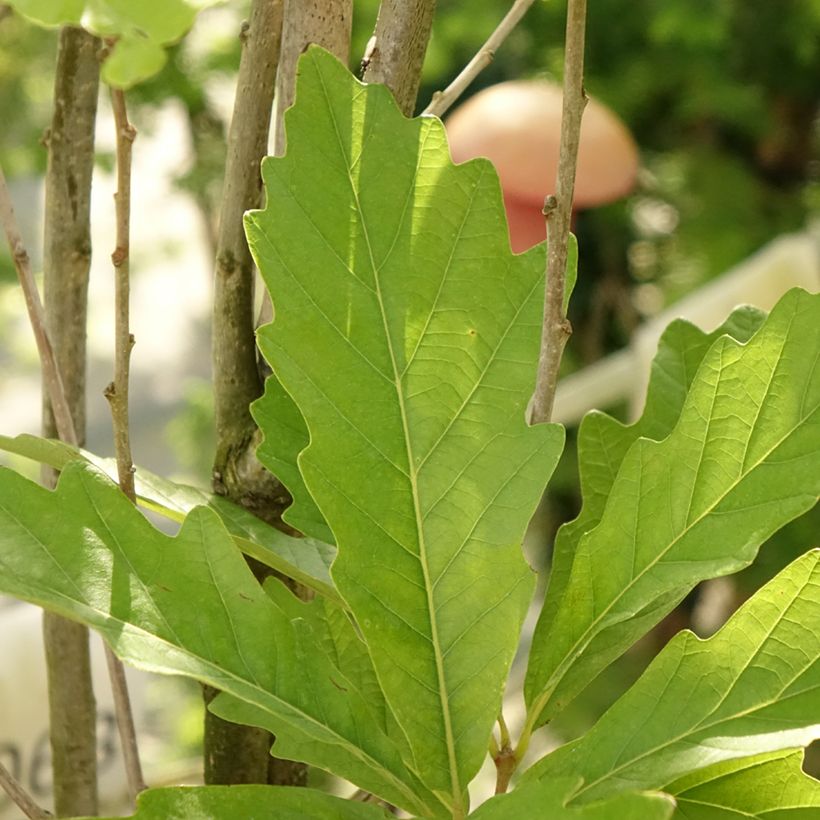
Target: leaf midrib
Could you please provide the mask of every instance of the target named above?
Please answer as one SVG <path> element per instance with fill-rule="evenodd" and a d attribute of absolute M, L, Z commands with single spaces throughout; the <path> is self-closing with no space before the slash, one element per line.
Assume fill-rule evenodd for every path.
<path fill-rule="evenodd" d="M 337 138 L 338 147 L 344 161 L 349 184 L 359 217 L 370 261 L 377 298 L 393 374 L 393 380 L 400 411 L 408 464 L 408 477 L 412 494 L 418 539 L 419 559 L 425 584 L 426 601 L 431 630 L 431 645 L 433 649 L 439 688 L 439 697 L 443 718 L 452 794 L 456 806 L 461 807 L 463 789 L 460 784 L 449 701 L 447 694 L 444 660 L 439 637 L 435 606 L 433 598 L 417 481 L 401 378 L 393 345 L 381 290 L 381 284 L 367 225 L 353 178 L 351 174 L 350 163 L 344 149 L 344 145 L 322 72 L 317 71 Z M 415 182 L 418 172 L 418 163 L 414 176 Z"/>

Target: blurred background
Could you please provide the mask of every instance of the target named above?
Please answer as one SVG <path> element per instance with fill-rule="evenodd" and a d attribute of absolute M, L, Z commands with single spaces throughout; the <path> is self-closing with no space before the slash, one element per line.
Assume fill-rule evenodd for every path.
<path fill-rule="evenodd" d="M 631 132 L 639 152 L 639 168 L 632 192 L 615 202 L 578 213 L 574 224 L 580 247 L 578 283 L 569 314 L 575 330 L 565 355 L 564 374 L 574 374 L 627 348 L 659 316 L 696 312 L 697 296 L 729 270 L 763 269 L 771 263 L 766 248 L 786 248 L 763 278 L 788 286 L 792 272 L 820 284 L 817 237 L 820 224 L 820 6 L 819 0 L 598 0 L 590 9 L 586 54 L 587 92 L 614 112 Z M 213 435 L 210 392 L 210 282 L 228 122 L 239 55 L 238 31 L 248 3 L 231 2 L 202 13 L 190 34 L 171 50 L 163 72 L 128 93 L 131 116 L 140 134 L 134 149 L 132 256 L 135 349 L 132 357 L 134 460 L 148 469 L 204 486 L 209 484 Z M 35 268 L 41 261 L 42 178 L 47 156 L 40 139 L 50 119 L 56 33 L 33 27 L 0 4 L 0 159 L 10 182 Z M 820 516 L 816 509 L 783 530 L 763 548 L 755 565 L 735 578 L 711 582 L 591 686 L 550 728 L 552 743 L 582 732 L 624 690 L 674 631 L 688 625 L 707 635 L 747 596 L 799 553 L 819 544 Z M 105 456 L 112 453 L 108 407 L 100 392 L 111 377 L 113 279 L 108 261 L 113 245 L 113 124 L 104 99 L 98 116 L 97 169 L 93 202 L 94 241 L 89 338 L 89 448 Z M 39 431 L 39 379 L 36 353 L 7 249 L 0 247 L 0 431 L 7 435 Z M 496 0 L 439 0 L 419 101 L 419 112 L 473 56 L 510 5 Z M 461 100 L 501 81 L 524 78 L 561 79 L 565 1 L 537 2 Z M 580 509 L 573 425 L 569 427 L 567 449 L 528 541 L 532 562 L 546 565 L 553 531 Z M 168 695 L 145 693 L 147 728 L 195 753 L 198 729 L 195 690 L 182 687 L 191 697 L 190 713 L 162 711 Z M 379 0 L 356 0 L 351 68 L 356 71 L 375 22 Z M 640 403 L 628 388 L 609 395 L 605 409 L 626 421 Z M 638 386 L 647 356 L 629 359 Z M 36 476 L 36 468 L 15 460 L 13 466 Z M 753 289 L 737 301 L 756 301 Z M 0 629 L 0 648 L 11 640 Z"/>

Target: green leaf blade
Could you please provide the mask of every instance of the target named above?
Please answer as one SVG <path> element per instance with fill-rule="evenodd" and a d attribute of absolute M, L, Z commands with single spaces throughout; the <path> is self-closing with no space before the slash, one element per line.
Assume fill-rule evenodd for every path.
<path fill-rule="evenodd" d="M 124 661 L 149 671 L 189 676 L 218 688 L 227 714 L 233 701 L 237 717 L 274 730 L 282 753 L 337 773 L 358 785 L 412 811 L 431 816 L 438 802 L 403 764 L 398 746 L 388 737 L 363 696 L 333 664 L 305 622 L 282 600 L 263 592 L 215 513 L 199 507 L 186 518 L 178 535 L 171 538 L 154 529 L 107 478 L 91 466 L 74 461 L 66 465 L 55 492 L 49 492 L 5 469 L 0 469 L 0 591 L 40 605 L 97 629 Z"/>
<path fill-rule="evenodd" d="M 283 515 L 283 521 L 308 536 L 329 544 L 335 543 L 335 538 L 305 484 L 297 465 L 298 456 L 309 444 L 309 434 L 303 416 L 294 402 L 275 376 L 266 378 L 264 396 L 251 405 L 252 414 L 263 436 L 262 442 L 257 449 L 257 456 L 262 464 L 283 483 L 290 493 L 293 501 Z"/>
<path fill-rule="evenodd" d="M 724 336 L 715 343 L 703 361 L 674 431 L 662 442 L 638 439 L 624 458 L 601 519 L 579 542 L 568 579 L 550 624 L 542 626 L 531 657 L 526 690 L 532 708 L 531 725 L 547 720 L 607 665 L 676 604 L 698 581 L 739 570 L 752 561 L 760 544 L 781 526 L 815 505 L 820 489 L 820 297 L 795 290 L 786 295 L 751 341 L 742 346 Z"/>
<path fill-rule="evenodd" d="M 537 780 L 521 784 L 509 793 L 493 797 L 477 809 L 471 816 L 478 820 L 543 820 L 547 818 L 551 820 L 670 820 L 676 807 L 674 801 L 669 795 L 653 793 L 622 794 L 601 802 L 585 805 L 567 805 L 567 797 L 579 783 L 573 777 L 559 777 L 549 781 Z"/>
<path fill-rule="evenodd" d="M 714 342 L 724 334 L 742 343 L 746 342 L 757 332 L 767 314 L 749 305 L 736 308 L 721 326 L 707 334 L 686 320 L 676 320 L 667 327 L 659 340 L 657 353 L 652 364 L 645 406 L 640 419 L 627 427 L 603 412 L 591 411 L 583 418 L 578 435 L 578 457 L 583 506 L 578 517 L 560 528 L 554 546 L 547 593 L 534 640 L 535 645 L 541 644 L 543 634 L 551 624 L 564 593 L 580 537 L 599 523 L 620 467 L 630 447 L 641 437 L 659 441 L 667 437 L 675 427 L 695 376 L 704 357 Z"/>
<path fill-rule="evenodd" d="M 197 506 L 208 507 L 218 515 L 244 554 L 301 583 L 327 598 L 341 604 L 330 575 L 330 567 L 336 554 L 335 547 L 312 538 L 295 538 L 269 525 L 244 508 L 224 498 L 192 486 L 171 481 L 158 476 L 138 466 L 134 475 L 138 504 L 171 521 L 180 522 Z M 0 450 L 17 454 L 61 471 L 71 461 L 93 464 L 113 480 L 117 479 L 116 463 L 58 441 L 25 434 L 14 437 L 0 436 Z"/>
<path fill-rule="evenodd" d="M 761 820 L 811 820 L 820 815 L 820 782 L 802 771 L 804 752 L 787 750 L 718 764 L 680 779 L 665 787 L 665 791 L 675 795 L 679 807 L 674 820 L 732 820 L 751 817 Z"/>
<path fill-rule="evenodd" d="M 558 750 L 531 769 L 525 778 L 550 778 L 570 773 L 584 778 L 571 800 L 580 804 L 632 790 L 662 788 L 677 778 L 726 761 L 806 745 L 820 735 L 820 635 L 814 627 L 820 618 L 820 551 L 814 550 L 791 564 L 744 605 L 714 637 L 704 641 L 689 632 L 681 632 L 660 653 L 637 683 L 612 707 L 584 737 Z"/>
<path fill-rule="evenodd" d="M 451 165 L 441 124 L 431 119 L 405 121 L 381 87 L 363 89 L 330 57 L 312 49 L 301 61 L 296 105 L 287 116 L 289 154 L 263 166 L 269 207 L 246 218 L 249 241 L 275 303 L 276 321 L 259 332 L 260 347 L 307 422 L 311 442 L 297 460 L 307 488 L 334 534 L 340 552 L 331 573 L 368 641 L 383 690 L 411 744 L 416 769 L 428 785 L 459 804 L 465 785 L 481 765 L 534 580 L 520 553 L 520 539 L 562 447 L 564 433 L 556 424 L 528 429 L 523 416 L 533 387 L 543 295 L 543 249 L 517 257 L 510 254 L 497 179 L 486 162 Z"/>

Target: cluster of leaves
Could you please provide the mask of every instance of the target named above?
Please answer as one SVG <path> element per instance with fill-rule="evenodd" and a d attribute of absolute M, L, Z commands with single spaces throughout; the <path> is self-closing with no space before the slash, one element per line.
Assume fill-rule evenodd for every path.
<path fill-rule="evenodd" d="M 123 660 L 150 671 L 194 677 L 222 691 L 209 708 L 226 719 L 272 730 L 277 755 L 319 766 L 420 817 L 460 817 L 469 813 L 467 788 L 488 754 L 520 762 L 533 731 L 556 714 L 595 676 L 665 615 L 700 580 L 736 571 L 749 563 L 767 536 L 815 504 L 820 486 L 820 297 L 791 291 L 768 316 L 742 308 L 712 335 L 677 322 L 663 338 L 643 419 L 629 428 L 597 413 L 585 420 L 578 439 L 586 506 L 560 533 L 550 585 L 533 641 L 526 686 L 527 724 L 516 748 L 500 748 L 491 735 L 535 580 L 519 549 L 525 528 L 561 453 L 564 431 L 557 425 L 526 426 L 525 413 L 537 362 L 543 287 L 543 246 L 516 257 L 509 250 L 498 180 L 486 160 L 453 166 L 437 119 L 404 120 L 384 87 L 364 87 L 329 55 L 313 47 L 300 61 L 297 103 L 287 116 L 289 154 L 263 165 L 268 207 L 247 217 L 248 238 L 276 308 L 276 321 L 260 331 L 259 343 L 274 372 L 253 412 L 266 438 L 258 454 L 294 494 L 288 520 L 308 537 L 286 537 L 222 500 L 145 475 L 138 489 L 144 504 L 184 523 L 173 539 L 154 529 L 105 476 L 110 465 L 54 442 L 5 438 L 0 444 L 63 469 L 54 492 L 0 469 L 0 589 L 98 629 Z M 801 748 L 820 734 L 820 554 L 811 551 L 785 569 L 707 642 L 682 632 L 590 732 L 528 768 L 512 793 L 491 798 L 474 812 L 476 818 L 711 818 L 820 806 L 820 784 L 800 773 Z M 380 808 L 307 789 L 201 787 L 147 791 L 136 817 L 287 816 L 370 819 L 387 816 Z M 314 588 L 318 597 L 305 604 L 274 578 L 260 587 L 243 560 L 243 551 Z"/>

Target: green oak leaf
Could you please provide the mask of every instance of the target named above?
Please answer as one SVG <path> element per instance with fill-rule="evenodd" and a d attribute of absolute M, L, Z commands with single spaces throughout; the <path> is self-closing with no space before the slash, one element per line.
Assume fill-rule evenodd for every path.
<path fill-rule="evenodd" d="M 570 804 L 591 802 L 634 790 L 664 788 L 677 778 L 739 758 L 803 746 L 820 736 L 820 552 L 813 550 L 790 565 L 746 602 L 714 636 L 704 641 L 688 631 L 680 632 L 660 653 L 633 687 L 613 705 L 587 734 L 543 759 L 525 774 L 524 781 L 572 775 L 584 779 L 572 795 Z M 697 780 L 681 786 L 685 788 L 698 786 Z"/>
<path fill-rule="evenodd" d="M 134 820 L 256 820 L 364 820 L 387 820 L 394 816 L 376 806 L 348 800 L 311 789 L 276 786 L 250 785 L 173 787 L 148 789 L 137 796 L 137 811 L 130 817 Z"/>
<path fill-rule="evenodd" d="M 294 538 L 267 524 L 244 508 L 224 498 L 195 487 L 164 479 L 142 468 L 136 468 L 135 481 L 138 504 L 165 518 L 180 523 L 195 506 L 206 506 L 218 514 L 239 548 L 244 554 L 341 604 L 328 570 L 337 552 L 333 546 L 311 538 Z M 113 479 L 117 479 L 116 462 L 73 447 L 60 441 L 23 434 L 13 438 L 0 435 L 0 450 L 18 454 L 61 471 L 71 460 L 93 464 Z"/>
<path fill-rule="evenodd" d="M 665 787 L 665 791 L 675 795 L 678 806 L 673 820 L 739 820 L 751 818 L 755 820 L 815 820 L 820 814 L 820 782 L 802 771 L 804 753 L 801 749 L 784 751 L 727 761 L 690 774 Z"/>
<path fill-rule="evenodd" d="M 163 47 L 178 41 L 192 25 L 198 12 L 223 0 L 85 0 L 8 0 L 8 4 L 21 14 L 34 22 L 47 27 L 69 25 L 81 26 L 96 36 L 117 40 L 102 67 L 102 78 L 110 85 L 126 88 L 138 83 L 157 73 L 164 65 L 166 57 Z"/>
<path fill-rule="evenodd" d="M 581 536 L 599 523 L 620 466 L 631 445 L 641 437 L 661 441 L 673 430 L 702 359 L 719 336 L 727 335 L 742 343 L 747 342 L 759 328 L 766 316 L 765 312 L 746 304 L 734 310 L 723 324 L 711 333 L 704 332 L 686 320 L 674 320 L 665 330 L 659 340 L 657 353 L 652 363 L 645 405 L 642 415 L 635 423 L 627 426 L 601 411 L 592 411 L 583 418 L 578 433 L 578 464 L 583 503 L 580 515 L 559 529 L 553 548 L 547 593 L 536 628 L 534 642 L 539 645 L 554 618 L 569 579 L 573 558 Z"/>
<path fill-rule="evenodd" d="M 364 699 L 369 711 L 381 730 L 391 738 L 403 752 L 407 752 L 407 740 L 396 723 L 382 692 L 367 648 L 357 631 L 348 613 L 328 599 L 316 598 L 308 602 L 299 601 L 275 577 L 266 581 L 264 587 L 269 596 L 299 626 L 295 628 L 305 630 L 306 644 L 320 647 L 343 677 L 351 682 Z M 222 694 L 210 706 L 211 710 L 227 720 L 258 726 L 275 733 L 275 724 L 268 713 L 250 704 Z"/>
<path fill-rule="evenodd" d="M 443 808 L 402 761 L 400 748 L 384 733 L 364 696 L 332 662 L 304 618 L 295 617 L 283 586 L 278 596 L 262 590 L 215 512 L 199 507 L 187 516 L 177 536 L 171 538 L 155 529 L 107 477 L 92 466 L 76 461 L 66 464 L 54 493 L 0 467 L 0 591 L 42 606 L 97 629 L 124 661 L 149 671 L 193 677 L 222 691 L 213 704 L 237 702 L 262 715 L 277 737 L 276 752 L 284 758 L 308 762 L 331 771 L 402 807 L 428 817 Z"/>
<path fill-rule="evenodd" d="M 570 777 L 558 777 L 548 782 L 544 780 L 534 780 L 526 783 L 506 794 L 495 796 L 480 806 L 470 817 L 476 820 L 547 820 L 670 820 L 675 809 L 675 801 L 670 796 L 657 793 L 638 793 L 617 795 L 611 799 L 589 805 L 571 806 L 566 805 L 567 795 L 580 785 L 577 779 Z"/>
<path fill-rule="evenodd" d="M 294 502 L 285 512 L 283 518 L 288 524 L 307 535 L 328 543 L 334 543 L 334 537 L 305 484 L 297 465 L 298 456 L 309 444 L 309 434 L 303 417 L 297 406 L 275 376 L 270 376 L 266 381 L 264 397 L 252 405 L 253 415 L 259 427 L 268 433 L 256 452 L 260 460 L 289 490 Z M 564 296 L 568 302 L 577 274 L 577 241 L 571 234 L 568 252 L 568 286 Z"/>
<path fill-rule="evenodd" d="M 721 335 L 702 360 L 674 429 L 662 442 L 638 438 L 623 457 L 599 522 L 593 520 L 576 545 L 568 578 L 562 582 L 560 602 L 550 605 L 551 620 L 542 624 L 533 644 L 525 690 L 530 709 L 529 730 L 554 715 L 603 669 L 676 605 L 699 581 L 737 571 L 752 562 L 760 545 L 775 531 L 816 504 L 820 483 L 820 297 L 795 289 L 784 296 L 755 335 L 745 345 Z"/>
<path fill-rule="evenodd" d="M 534 386 L 543 300 L 544 246 L 518 256 L 510 252 L 498 179 L 488 160 L 452 165 L 441 123 L 435 118 L 404 119 L 385 87 L 360 85 L 334 57 L 314 47 L 301 57 L 295 106 L 287 114 L 288 154 L 263 164 L 268 207 L 245 217 L 249 243 L 274 303 L 275 321 L 258 332 L 259 344 L 274 373 L 305 419 L 310 443 L 297 457 L 306 488 L 334 535 L 339 552 L 331 573 L 367 641 L 384 695 L 410 743 L 413 769 L 461 816 L 465 810 L 463 792 L 483 760 L 535 579 L 521 555 L 520 540 L 563 446 L 563 430 L 557 425 L 526 426 L 525 410 Z"/>

